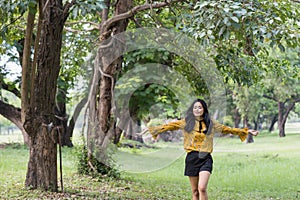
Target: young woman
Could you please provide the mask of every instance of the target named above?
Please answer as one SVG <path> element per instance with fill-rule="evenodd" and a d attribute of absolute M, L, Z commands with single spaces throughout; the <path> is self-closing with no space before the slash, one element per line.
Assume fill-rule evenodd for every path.
<path fill-rule="evenodd" d="M 187 153 L 185 161 L 185 171 L 184 175 L 189 177 L 192 193 L 193 200 L 208 200 L 207 189 L 208 182 L 213 168 L 213 160 L 211 156 L 213 149 L 213 138 L 215 133 L 218 132 L 225 134 L 231 134 L 238 135 L 243 142 L 248 134 L 257 135 L 259 131 L 253 130 L 249 130 L 246 128 L 241 129 L 237 128 L 232 128 L 221 124 L 210 118 L 207 105 L 203 99 L 197 99 L 192 104 L 187 111 L 185 119 L 180 120 L 163 125 L 148 128 L 148 130 L 152 135 L 154 139 L 162 132 L 182 129 L 184 138 L 184 148 Z M 142 132 L 145 133 L 147 129 Z"/>

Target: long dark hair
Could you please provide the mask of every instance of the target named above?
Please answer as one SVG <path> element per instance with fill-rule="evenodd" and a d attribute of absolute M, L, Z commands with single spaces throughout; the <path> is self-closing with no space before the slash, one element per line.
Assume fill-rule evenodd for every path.
<path fill-rule="evenodd" d="M 203 132 L 206 134 L 210 134 L 211 130 L 212 124 L 209 113 L 207 105 L 205 101 L 201 99 L 196 99 L 191 105 L 188 109 L 186 115 L 185 119 L 186 123 L 186 125 L 184 129 L 185 131 L 190 132 L 194 129 L 195 123 L 195 117 L 193 113 L 194 104 L 198 102 L 200 102 L 201 103 L 204 110 L 203 116 L 203 120 L 207 128 L 207 130 Z"/>

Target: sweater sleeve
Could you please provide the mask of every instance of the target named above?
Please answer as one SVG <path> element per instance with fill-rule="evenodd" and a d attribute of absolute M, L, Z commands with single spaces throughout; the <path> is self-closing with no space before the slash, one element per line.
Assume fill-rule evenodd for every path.
<path fill-rule="evenodd" d="M 234 128 L 223 125 L 214 120 L 213 123 L 214 125 L 213 126 L 216 132 L 219 132 L 223 134 L 229 134 L 238 135 L 240 137 L 241 141 L 243 141 L 247 138 L 248 132 L 248 128 L 241 128 L 243 129 L 238 128 Z"/>
<path fill-rule="evenodd" d="M 184 127 L 185 121 L 186 120 L 176 120 L 178 121 L 171 122 L 163 125 L 148 127 L 148 129 L 154 139 L 156 139 L 159 134 L 166 131 L 171 131 L 180 129 Z"/>

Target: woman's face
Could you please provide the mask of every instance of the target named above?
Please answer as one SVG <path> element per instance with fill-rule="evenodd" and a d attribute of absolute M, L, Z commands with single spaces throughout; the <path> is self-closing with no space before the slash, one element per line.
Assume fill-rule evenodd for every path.
<path fill-rule="evenodd" d="M 196 102 L 194 105 L 193 109 L 193 113 L 195 117 L 199 117 L 203 115 L 204 111 L 202 104 L 200 102 Z"/>

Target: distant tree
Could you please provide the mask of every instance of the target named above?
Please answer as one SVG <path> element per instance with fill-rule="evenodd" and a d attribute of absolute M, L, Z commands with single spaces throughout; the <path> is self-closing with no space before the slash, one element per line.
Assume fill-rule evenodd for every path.
<path fill-rule="evenodd" d="M 248 127 L 249 129 L 253 129 L 257 130 L 260 118 L 261 113 L 260 108 L 261 107 L 260 103 L 261 102 L 257 100 L 262 96 L 257 91 L 257 85 L 254 85 L 250 87 L 243 86 L 237 86 L 237 84 L 233 92 L 233 102 L 238 110 L 238 111 L 243 119 L 243 121 L 244 127 Z M 247 143 L 251 143 L 254 142 L 253 138 L 250 133 L 247 138 Z M 255 125 L 253 126 L 252 124 L 251 126 L 251 122 Z"/>
<path fill-rule="evenodd" d="M 300 102 L 300 90 L 299 86 L 300 82 L 299 75 L 300 77 L 299 65 L 297 62 L 293 62 L 294 59 L 290 58 L 282 58 L 282 54 L 277 53 L 278 57 L 268 61 L 266 63 L 269 68 L 275 68 L 275 70 L 270 70 L 268 74 L 267 73 L 267 78 L 262 81 L 263 86 L 264 90 L 264 97 L 273 101 L 277 103 L 278 120 L 279 136 L 281 137 L 285 137 L 285 125 L 288 118 L 289 113 L 294 109 L 297 102 Z M 297 52 L 290 52 L 289 50 L 288 55 L 297 55 Z"/>

